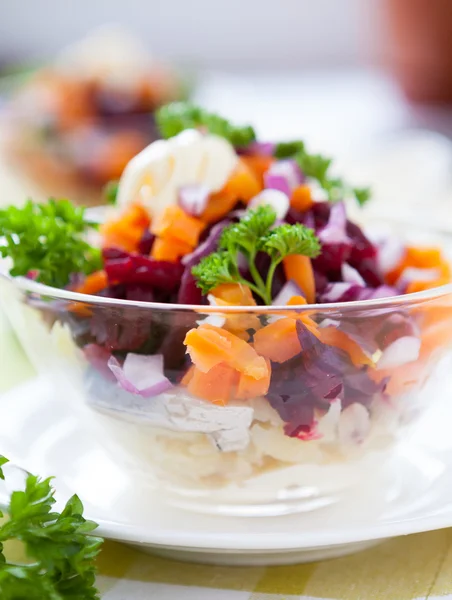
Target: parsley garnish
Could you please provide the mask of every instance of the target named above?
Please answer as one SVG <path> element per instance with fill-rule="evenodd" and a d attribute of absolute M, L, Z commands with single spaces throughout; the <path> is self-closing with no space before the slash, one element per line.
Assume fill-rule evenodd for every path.
<path fill-rule="evenodd" d="M 187 129 L 202 129 L 227 139 L 233 146 L 245 146 L 256 140 L 256 136 L 254 130 L 251 126 L 236 126 L 232 124 L 227 120 L 218 115 L 205 110 L 189 103 L 180 102 L 176 102 L 161 107 L 156 113 L 156 121 L 161 133 L 164 138 L 170 138 Z"/>
<path fill-rule="evenodd" d="M 119 188 L 119 180 L 111 180 L 104 186 L 103 191 L 103 195 L 107 203 L 111 205 L 115 205 L 117 200 L 117 196 Z"/>
<path fill-rule="evenodd" d="M 45 204 L 39 204 L 28 200 L 24 207 L 20 208 L 12 206 L 0 211 L 0 254 L 4 257 L 11 257 L 13 264 L 11 276 L 24 276 L 35 270 L 37 281 L 48 285 L 63 288 L 69 281 L 71 274 L 76 273 L 88 274 L 101 268 L 101 253 L 86 242 L 83 235 L 88 228 L 96 228 L 96 224 L 85 220 L 84 209 L 76 207 L 67 200 L 50 200 Z"/>
<path fill-rule="evenodd" d="M 370 199 L 371 193 L 369 188 L 353 188 L 346 184 L 342 179 L 331 177 L 329 171 L 333 160 L 318 154 L 309 154 L 306 150 L 303 141 L 293 141 L 291 142 L 284 142 L 277 145 L 274 153 L 275 157 L 282 159 L 291 158 L 295 160 L 306 177 L 316 180 L 319 184 L 326 192 L 330 201 L 335 202 L 343 199 L 348 196 L 354 196 L 358 203 L 362 206 Z"/>
<path fill-rule="evenodd" d="M 232 224 L 225 228 L 219 241 L 219 250 L 202 259 L 199 264 L 192 268 L 192 272 L 203 294 L 207 294 L 213 289 L 219 285 L 227 283 L 240 283 L 246 285 L 268 305 L 272 302 L 271 292 L 274 275 L 277 267 L 287 255 L 300 254 L 313 258 L 320 254 L 320 243 L 313 230 L 308 228 L 301 224 L 290 225 L 284 224 L 271 229 L 276 220 L 276 214 L 270 206 L 266 205 L 248 211 L 244 217 L 237 223 Z M 261 276 L 255 264 L 256 257 L 258 252 L 263 252 L 269 255 L 271 261 L 265 280 Z M 245 279 L 240 272 L 238 264 L 239 254 L 243 255 L 246 259 L 252 281 Z"/>
<path fill-rule="evenodd" d="M 0 596 L 2 600 L 97 600 L 99 595 L 95 585 L 96 568 L 93 561 L 99 553 L 102 542 L 100 538 L 86 536 L 98 527 L 94 522 L 88 521 L 83 517 L 83 505 L 77 496 L 73 496 L 68 502 L 61 513 L 51 511 L 55 500 L 50 478 L 43 480 L 36 476 L 28 474 L 24 491 L 16 491 L 11 494 L 9 505 L 5 510 L 9 518 L 0 527 Z M 18 540 L 24 544 L 27 556 L 31 562 L 25 565 L 8 563 L 3 551 L 3 544 L 11 540 Z M 0 478 L 5 479 L 1 466 L 9 461 L 0 455 Z"/>

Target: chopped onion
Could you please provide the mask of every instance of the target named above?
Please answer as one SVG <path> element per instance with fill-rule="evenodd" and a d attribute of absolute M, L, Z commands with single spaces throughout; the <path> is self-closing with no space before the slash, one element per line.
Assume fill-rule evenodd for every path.
<path fill-rule="evenodd" d="M 371 428 L 369 410 L 361 404 L 355 402 L 344 409 L 339 417 L 338 428 L 338 434 L 340 442 L 347 445 L 359 445 L 363 443 L 367 437 Z"/>
<path fill-rule="evenodd" d="M 396 285 L 400 290 L 404 291 L 410 283 L 415 282 L 432 282 L 441 278 L 441 273 L 439 269 L 433 268 L 427 268 L 425 269 L 421 268 L 409 267 L 405 268 L 398 280 L 397 279 Z"/>
<path fill-rule="evenodd" d="M 192 253 L 184 256 L 181 261 L 184 266 L 193 266 L 199 262 L 203 258 L 216 250 L 219 239 L 224 228 L 231 223 L 231 219 L 224 219 L 212 227 L 206 240 L 199 245 Z"/>
<path fill-rule="evenodd" d="M 332 205 L 327 225 L 319 232 L 318 236 L 321 242 L 325 244 L 349 244 L 352 242 L 346 232 L 347 220 L 344 202 L 338 202 Z"/>
<path fill-rule="evenodd" d="M 399 338 L 387 347 L 383 352 L 377 364 L 377 369 L 385 369 L 398 367 L 408 363 L 416 361 L 419 357 L 421 341 L 418 337 L 412 336 L 405 336 Z"/>
<path fill-rule="evenodd" d="M 207 186 L 201 184 L 185 185 L 179 189 L 178 198 L 178 202 L 181 208 L 187 213 L 193 216 L 200 216 L 206 208 L 208 204 L 210 191 Z"/>
<path fill-rule="evenodd" d="M 385 274 L 391 271 L 399 265 L 405 254 L 406 250 L 404 245 L 399 239 L 391 237 L 378 244 L 377 261 L 378 267 L 381 272 Z"/>
<path fill-rule="evenodd" d="M 338 302 L 356 300 L 358 299 L 360 293 L 364 288 L 355 284 L 347 282 L 337 282 L 328 284 L 324 292 L 321 297 L 321 302 Z"/>
<path fill-rule="evenodd" d="M 156 355 L 148 356 L 128 353 L 122 367 L 116 358 L 112 355 L 108 361 L 108 366 L 115 376 L 119 385 L 127 392 L 147 398 L 161 394 L 173 386 L 163 373 L 163 355 Z"/>
<path fill-rule="evenodd" d="M 289 159 L 285 160 L 277 161 L 270 166 L 269 170 L 265 173 L 264 178 L 265 187 L 269 189 L 275 189 L 285 193 L 289 198 L 292 194 L 293 190 L 301 184 L 304 178 L 298 165 L 294 160 Z"/>
<path fill-rule="evenodd" d="M 290 299 L 295 296 L 304 296 L 304 295 L 299 286 L 292 280 L 288 280 L 274 299 L 273 298 L 272 305 L 275 306 L 283 306 L 287 305 Z"/>
<path fill-rule="evenodd" d="M 208 315 L 203 319 L 198 320 L 197 323 L 199 325 L 204 324 L 208 324 L 220 328 L 224 326 L 226 319 L 223 315 L 219 314 L 212 314 Z M 215 296 L 212 294 L 208 294 L 207 298 L 211 306 L 218 306 Z"/>
<path fill-rule="evenodd" d="M 287 214 L 290 204 L 289 198 L 287 194 L 277 189 L 265 189 L 252 199 L 248 206 L 252 209 L 262 205 L 268 205 L 272 207 L 276 214 L 277 220 L 284 220 Z"/>
<path fill-rule="evenodd" d="M 346 263 L 343 263 L 342 268 L 342 277 L 345 282 L 355 284 L 360 286 L 365 287 L 365 282 L 363 278 L 355 268 Z"/>

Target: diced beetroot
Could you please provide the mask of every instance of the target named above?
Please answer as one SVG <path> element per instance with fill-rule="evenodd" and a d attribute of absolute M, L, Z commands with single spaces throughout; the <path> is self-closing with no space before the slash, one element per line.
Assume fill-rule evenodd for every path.
<path fill-rule="evenodd" d="M 143 312 L 128 307 L 123 310 L 108 307 L 103 307 L 95 311 L 90 322 L 90 330 L 93 337 L 97 344 L 103 346 L 109 351 L 136 351 L 147 342 L 151 335 L 151 320 L 150 311 Z"/>
<path fill-rule="evenodd" d="M 155 295 L 152 289 L 148 287 L 141 285 L 134 284 L 126 285 L 125 299 L 134 301 L 147 302 L 153 302 L 155 299 Z"/>
<path fill-rule="evenodd" d="M 192 266 L 187 266 L 182 276 L 181 283 L 179 289 L 177 300 L 178 304 L 185 304 L 198 305 L 203 304 L 203 297 L 200 288 L 196 285 L 196 281 L 191 271 Z"/>
<path fill-rule="evenodd" d="M 164 261 L 159 261 L 140 255 L 131 254 L 126 257 L 115 260 L 110 260 L 105 263 L 105 269 L 111 283 L 130 283 L 143 284 L 170 292 L 178 287 L 183 273 L 183 266 L 179 263 L 175 263 Z"/>
<path fill-rule="evenodd" d="M 120 249 L 112 247 L 107 247 L 109 248 L 103 248 L 102 252 L 102 256 L 105 263 L 106 262 L 113 260 L 124 259 L 129 257 L 128 253 Z"/>
<path fill-rule="evenodd" d="M 139 243 L 138 248 L 138 253 L 148 256 L 150 255 L 155 239 L 155 235 L 150 232 L 150 231 L 146 229 Z"/>
<path fill-rule="evenodd" d="M 383 277 L 379 270 L 376 259 L 374 258 L 367 258 L 353 264 L 351 260 L 349 261 L 352 266 L 356 269 L 363 278 L 367 285 L 373 288 L 381 286 L 384 282 Z"/>
<path fill-rule="evenodd" d="M 322 252 L 319 257 L 313 259 L 312 263 L 315 270 L 327 275 L 329 279 L 335 280 L 339 273 L 343 264 L 349 260 L 351 253 L 351 245 L 344 243 L 337 244 L 322 244 Z"/>

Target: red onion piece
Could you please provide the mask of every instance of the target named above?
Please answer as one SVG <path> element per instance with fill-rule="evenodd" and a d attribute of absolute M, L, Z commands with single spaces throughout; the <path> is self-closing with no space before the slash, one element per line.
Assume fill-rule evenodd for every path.
<path fill-rule="evenodd" d="M 351 241 L 346 231 L 347 225 L 345 206 L 343 202 L 338 202 L 332 205 L 328 221 L 326 225 L 318 234 L 320 241 L 324 244 L 346 244 L 351 245 Z"/>
<path fill-rule="evenodd" d="M 272 302 L 272 306 L 283 306 L 287 305 L 290 299 L 295 296 L 304 296 L 304 295 L 299 286 L 292 280 L 288 280 Z"/>
<path fill-rule="evenodd" d="M 357 285 L 364 287 L 366 285 L 364 280 L 357 270 L 351 266 L 347 263 L 343 263 L 341 270 L 342 272 L 342 277 L 343 281 L 349 283 Z"/>
<path fill-rule="evenodd" d="M 122 367 L 117 359 L 112 355 L 108 361 L 108 366 L 116 378 L 119 385 L 127 392 L 147 398 L 158 395 L 166 391 L 172 387 L 171 383 L 165 376 L 163 372 L 163 355 L 158 355 L 146 356 L 132 353 L 128 353 Z"/>
<path fill-rule="evenodd" d="M 274 162 L 264 176 L 265 187 L 269 189 L 275 189 L 285 193 L 289 198 L 292 194 L 293 190 L 301 184 L 304 178 L 298 165 L 294 160 L 289 159 Z"/>
<path fill-rule="evenodd" d="M 185 185 L 179 189 L 178 198 L 178 202 L 181 208 L 188 214 L 196 217 L 201 215 L 207 207 L 209 199 L 210 191 L 207 186 L 201 184 Z"/>

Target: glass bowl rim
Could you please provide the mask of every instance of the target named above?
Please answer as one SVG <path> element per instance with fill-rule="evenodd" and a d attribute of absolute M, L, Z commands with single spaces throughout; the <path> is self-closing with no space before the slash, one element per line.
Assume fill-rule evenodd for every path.
<path fill-rule="evenodd" d="M 452 283 L 418 292 L 375 299 L 343 302 L 294 305 L 220 306 L 137 301 L 97 296 L 49 286 L 24 277 L 14 277 L 0 268 L 0 278 L 5 280 L 23 292 L 27 292 L 49 297 L 56 300 L 65 300 L 79 303 L 109 307 L 116 307 L 180 312 L 188 312 L 210 314 L 247 313 L 264 314 L 285 313 L 289 311 L 304 312 L 356 312 L 392 307 L 396 310 L 405 306 L 441 298 L 452 294 Z"/>

